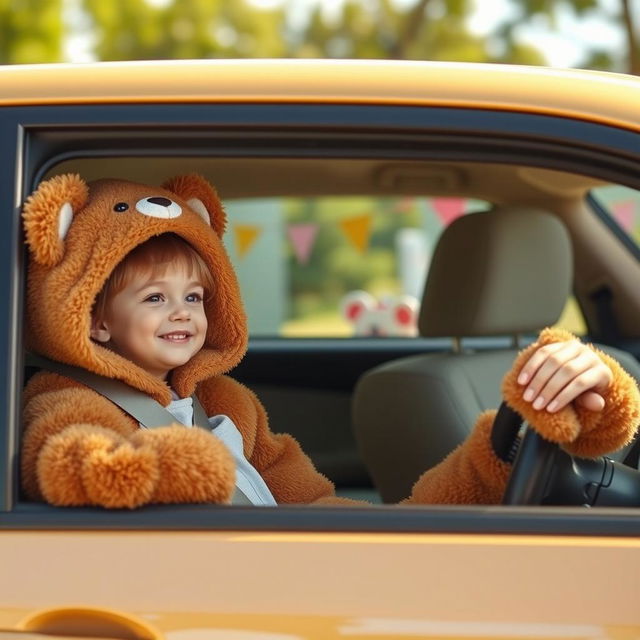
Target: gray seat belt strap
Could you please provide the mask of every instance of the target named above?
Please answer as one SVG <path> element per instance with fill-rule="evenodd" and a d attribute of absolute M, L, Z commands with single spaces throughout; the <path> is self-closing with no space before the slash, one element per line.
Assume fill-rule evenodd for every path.
<path fill-rule="evenodd" d="M 169 425 L 176 422 L 176 418 L 159 403 L 145 394 L 117 380 L 98 375 L 78 367 L 50 360 L 40 356 L 28 355 L 27 360 L 27 365 L 34 366 L 65 376 L 93 389 L 121 408 L 143 426 L 150 428 L 155 428 Z M 201 423 L 196 426 L 207 428 Z"/>
<path fill-rule="evenodd" d="M 111 401 L 145 427 L 150 428 L 155 428 L 169 425 L 176 422 L 175 417 L 160 404 L 156 400 L 120 381 L 102 376 L 75 366 L 55 361 L 29 353 L 26 357 L 26 365 L 36 367 L 52 372 L 57 373 L 76 381 L 96 391 Z M 192 397 L 194 414 L 194 425 L 211 432 L 206 413 L 194 393 Z M 237 486 L 231 503 L 235 505 L 247 505 L 252 504 L 248 498 Z"/>

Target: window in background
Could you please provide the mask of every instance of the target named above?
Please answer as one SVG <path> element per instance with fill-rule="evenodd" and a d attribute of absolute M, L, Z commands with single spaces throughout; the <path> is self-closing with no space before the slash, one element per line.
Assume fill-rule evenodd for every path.
<path fill-rule="evenodd" d="M 590 194 L 597 202 L 600 206 L 604 208 L 625 232 L 634 240 L 636 244 L 640 244 L 640 191 L 618 185 L 607 185 L 590 190 Z"/>
<path fill-rule="evenodd" d="M 341 196 L 309 198 L 276 198 L 232 200 L 225 203 L 229 221 L 225 242 L 238 276 L 249 321 L 250 334 L 254 337 L 348 337 L 356 335 L 415 335 L 415 312 L 420 298 L 432 251 L 443 228 L 461 215 L 489 208 L 486 202 L 457 198 L 396 197 L 384 198 Z"/>

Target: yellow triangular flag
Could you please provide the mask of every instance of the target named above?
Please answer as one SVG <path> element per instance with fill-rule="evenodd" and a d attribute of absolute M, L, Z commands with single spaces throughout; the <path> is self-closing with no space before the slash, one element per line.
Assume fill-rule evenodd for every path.
<path fill-rule="evenodd" d="M 237 224 L 233 226 L 235 240 L 236 252 L 240 258 L 243 258 L 245 255 L 253 245 L 260 234 L 262 229 L 260 227 L 252 225 L 247 225 Z"/>
<path fill-rule="evenodd" d="M 364 253 L 368 247 L 371 225 L 372 218 L 371 214 L 366 214 L 353 217 L 340 221 L 340 225 L 343 231 L 355 248 Z"/>

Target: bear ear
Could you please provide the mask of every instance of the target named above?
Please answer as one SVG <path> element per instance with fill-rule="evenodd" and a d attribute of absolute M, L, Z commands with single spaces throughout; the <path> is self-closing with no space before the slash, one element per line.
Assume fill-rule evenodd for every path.
<path fill-rule="evenodd" d="M 41 183 L 33 194 L 28 197 L 23 209 L 23 217 L 27 243 L 34 260 L 44 266 L 51 267 L 58 263 L 64 255 L 64 241 L 75 213 L 84 207 L 88 199 L 88 187 L 79 175 L 65 174 L 53 178 Z"/>
<path fill-rule="evenodd" d="M 197 174 L 190 174 L 170 178 L 162 184 L 162 188 L 169 190 L 185 200 L 191 209 L 197 213 L 211 226 L 218 236 L 222 237 L 226 226 L 226 216 L 221 202 L 213 186 L 203 177 Z"/>

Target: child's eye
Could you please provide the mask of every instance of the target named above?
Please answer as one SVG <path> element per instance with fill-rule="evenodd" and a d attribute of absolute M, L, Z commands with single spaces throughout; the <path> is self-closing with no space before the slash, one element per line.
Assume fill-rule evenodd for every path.
<path fill-rule="evenodd" d="M 144 302 L 160 302 L 164 299 L 163 298 L 162 294 L 156 293 L 158 294 L 151 294 L 144 298 Z"/>
<path fill-rule="evenodd" d="M 202 302 L 203 298 L 202 294 L 196 292 L 192 293 L 191 293 L 186 296 L 186 301 L 192 303 L 197 303 Z"/>

